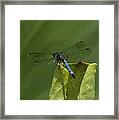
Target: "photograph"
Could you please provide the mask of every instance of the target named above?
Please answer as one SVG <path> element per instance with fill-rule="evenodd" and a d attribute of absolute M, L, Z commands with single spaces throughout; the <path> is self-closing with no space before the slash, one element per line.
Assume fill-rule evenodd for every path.
<path fill-rule="evenodd" d="M 99 100 L 99 60 L 99 20 L 20 20 L 20 100 Z"/>

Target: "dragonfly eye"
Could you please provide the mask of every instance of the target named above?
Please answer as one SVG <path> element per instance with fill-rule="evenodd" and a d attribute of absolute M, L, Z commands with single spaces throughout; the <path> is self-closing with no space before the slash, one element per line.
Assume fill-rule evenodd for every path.
<path fill-rule="evenodd" d="M 53 57 L 57 56 L 56 55 L 56 53 L 53 53 Z"/>

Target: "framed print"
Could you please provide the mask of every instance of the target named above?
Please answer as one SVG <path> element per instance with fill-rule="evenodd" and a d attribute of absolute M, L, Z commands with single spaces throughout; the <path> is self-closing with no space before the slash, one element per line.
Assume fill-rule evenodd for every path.
<path fill-rule="evenodd" d="M 1 118 L 6 119 L 118 119 L 118 2 L 116 1 L 41 1 L 3 1 L 1 4 L 1 52 Z"/>

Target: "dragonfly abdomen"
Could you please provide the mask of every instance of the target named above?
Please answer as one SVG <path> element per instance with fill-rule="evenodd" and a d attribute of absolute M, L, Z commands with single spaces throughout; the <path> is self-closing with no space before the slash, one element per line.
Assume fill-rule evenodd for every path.
<path fill-rule="evenodd" d="M 67 69 L 74 79 L 76 79 L 75 75 L 74 74 L 74 73 L 65 59 L 64 58 L 64 63 Z"/>

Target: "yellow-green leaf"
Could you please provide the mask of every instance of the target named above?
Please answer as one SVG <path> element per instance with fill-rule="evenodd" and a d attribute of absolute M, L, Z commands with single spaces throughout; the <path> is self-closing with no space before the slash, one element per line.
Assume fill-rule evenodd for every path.
<path fill-rule="evenodd" d="M 91 64 L 84 62 L 81 61 L 77 63 L 73 63 L 69 64 L 75 75 L 76 79 L 75 79 L 70 75 L 68 71 L 64 66 L 63 64 L 58 64 L 55 70 L 54 77 L 52 83 L 52 84 L 49 95 L 49 99 L 52 100 L 75 100 L 85 98 L 87 92 L 85 92 L 85 86 L 87 82 L 86 82 L 87 80 L 90 81 L 93 79 L 94 82 L 95 80 L 95 76 L 96 70 L 93 70 L 96 69 L 96 64 Z M 91 87 L 92 88 L 91 91 L 89 91 L 90 95 L 95 93 L 95 89 L 93 89 L 94 87 L 93 88 Z M 92 85 L 89 81 L 88 83 L 88 86 Z M 89 97 L 88 97 L 88 98 L 92 99 Z M 93 96 L 95 95 L 91 95 Z M 95 65 L 95 68 L 94 67 Z M 95 87 L 95 84 L 94 85 Z"/>
<path fill-rule="evenodd" d="M 49 99 L 54 100 L 60 100 L 65 99 L 66 93 L 66 86 L 68 78 L 68 74 L 69 74 L 66 68 L 65 68 L 60 64 L 58 64 L 55 70 L 54 77 L 52 83 L 52 84 L 49 95 Z"/>
<path fill-rule="evenodd" d="M 74 100 L 79 99 L 76 97 L 78 97 L 80 90 L 80 86 L 83 79 L 83 77 L 85 74 L 86 70 L 88 66 L 88 64 L 84 62 L 81 62 L 80 60 L 80 62 L 72 64 L 70 64 L 70 66 L 73 71 L 76 78 L 77 79 L 71 78 L 73 77 L 69 74 L 68 73 L 69 76 L 68 78 L 67 89 L 66 95 L 67 97 L 66 96 L 67 100 Z"/>
<path fill-rule="evenodd" d="M 97 64 L 95 63 L 91 64 L 88 66 L 88 67 L 82 82 L 80 88 L 80 93 L 78 97 L 80 98 L 78 99 L 85 100 L 94 100 L 95 98 L 95 80 L 96 68 Z"/>

